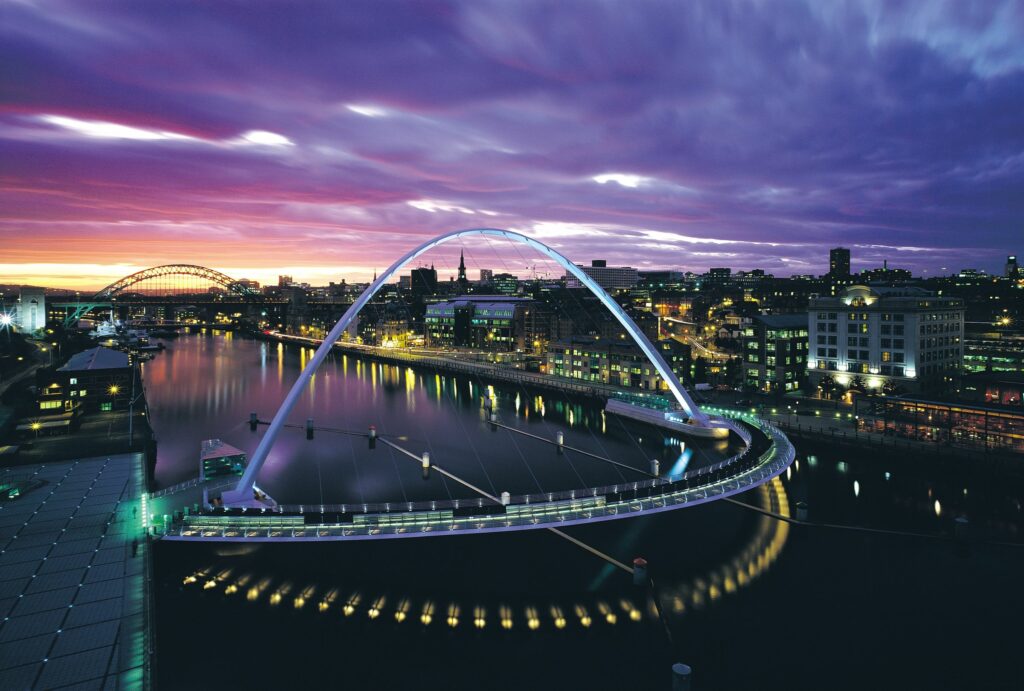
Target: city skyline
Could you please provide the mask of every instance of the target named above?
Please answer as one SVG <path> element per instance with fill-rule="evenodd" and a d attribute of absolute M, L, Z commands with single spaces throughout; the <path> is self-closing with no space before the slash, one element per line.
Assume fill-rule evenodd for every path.
<path fill-rule="evenodd" d="M 518 230 L 550 244 L 582 264 L 595 257 L 644 269 L 762 268 L 779 276 L 825 273 L 830 246 L 853 248 L 855 269 L 890 264 L 933 275 L 975 266 L 997 274 L 1020 234 L 1021 132 L 1015 117 L 1024 98 L 1024 14 L 1011 2 L 963 6 L 951 3 L 895 8 L 868 3 L 819 8 L 812 4 L 679 6 L 426 4 L 339 15 L 324 5 L 299 13 L 281 4 L 253 7 L 164 5 L 7 4 L 0 27 L 5 74 L 0 112 L 0 145 L 5 150 L 0 227 L 6 241 L 0 272 L 8 282 L 88 289 L 157 263 L 199 263 L 266 283 L 280 272 L 314 284 L 340 279 L 365 280 L 386 265 L 395 247 L 412 247 L 435 232 L 483 225 Z"/>

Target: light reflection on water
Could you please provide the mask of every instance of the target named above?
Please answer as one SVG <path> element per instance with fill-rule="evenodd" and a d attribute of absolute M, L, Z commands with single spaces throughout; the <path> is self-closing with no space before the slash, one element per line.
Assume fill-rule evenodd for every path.
<path fill-rule="evenodd" d="M 681 453 L 659 432 L 604 414 L 599 404 L 516 387 L 493 386 L 462 376 L 359 360 L 339 353 L 328 358 L 294 410 L 289 423 L 302 426 L 310 416 L 316 426 L 361 432 L 374 424 L 381 434 L 398 438 L 414 452 L 430 451 L 436 462 L 491 492 L 528 493 L 611 484 L 638 479 L 606 464 L 570 454 L 559 456 L 545 443 L 484 426 L 483 396 L 490 396 L 501 421 L 549 440 L 563 430 L 566 444 L 646 470 L 654 458 L 665 468 L 677 467 Z M 292 347 L 213 333 L 183 335 L 167 344 L 167 349 L 144 366 L 147 395 L 158 440 L 157 487 L 188 480 L 197 474 L 199 445 L 204 439 L 219 438 L 251 454 L 265 429 L 252 433 L 246 423 L 252 411 L 268 422 L 314 350 Z M 384 450 L 372 452 L 360 440 L 319 431 L 310 442 L 299 430 L 284 430 L 261 473 L 260 485 L 279 501 L 287 503 L 389 501 L 462 497 L 463 488 L 422 481 L 419 471 Z M 727 443 L 693 443 L 689 468 L 712 463 L 730 451 Z M 274 368 L 278 377 L 266 376 Z"/>
<path fill-rule="evenodd" d="M 520 605 L 508 605 L 509 598 L 495 594 L 494 599 L 466 601 L 443 592 L 417 596 L 406 592 L 394 598 L 386 593 L 366 595 L 373 585 L 349 586 L 352 595 L 338 608 L 338 594 L 346 587 L 336 583 L 325 586 L 309 582 L 293 600 L 293 608 L 299 610 L 319 592 L 325 593 L 310 614 L 327 615 L 340 611 L 341 617 L 351 617 L 363 612 L 368 619 L 394 624 L 402 624 L 417 600 L 423 601 L 419 625 L 429 627 L 434 621 L 435 602 L 447 602 L 444 622 L 452 629 L 468 624 L 479 630 L 511 630 L 519 619 L 530 632 L 546 629 L 563 630 L 573 622 L 579 630 L 589 628 L 593 621 L 589 611 L 596 608 L 600 621 L 609 626 L 658 618 L 658 610 L 650 596 L 581 593 L 548 600 L 545 605 L 538 604 L 544 594 L 533 595 Z M 659 586 L 658 596 L 661 609 L 668 616 L 681 617 L 691 610 L 707 607 L 749 585 L 768 570 L 781 554 L 789 535 L 789 524 L 759 514 L 752 534 L 730 557 L 690 578 L 678 579 L 667 576 Z M 247 570 L 231 582 L 232 567 L 211 567 L 197 570 L 182 579 L 185 586 L 206 582 L 206 591 L 223 587 L 223 595 L 230 598 L 258 577 Z M 261 574 L 258 587 L 249 590 L 249 602 L 277 608 L 296 587 L 289 575 Z M 786 516 L 790 515 L 789 500 L 783 483 L 777 478 L 753 491 L 761 507 Z M 387 617 L 389 598 L 394 604 L 391 617 Z M 461 616 L 463 612 L 472 612 L 472 620 Z M 489 611 L 499 613 L 496 619 L 488 616 Z M 208 576 L 219 569 L 216 579 Z"/>

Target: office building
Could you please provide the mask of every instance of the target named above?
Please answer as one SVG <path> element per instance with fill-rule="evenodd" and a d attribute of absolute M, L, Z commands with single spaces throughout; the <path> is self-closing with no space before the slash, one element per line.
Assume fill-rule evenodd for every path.
<path fill-rule="evenodd" d="M 851 253 L 848 248 L 838 247 L 830 250 L 829 259 L 829 276 L 837 278 L 843 278 L 851 276 Z"/>
<path fill-rule="evenodd" d="M 40 374 L 39 390 L 38 411 L 40 415 L 59 415 L 67 413 L 104 412 L 127 408 L 132 395 L 132 371 L 129 356 L 125 353 L 104 347 L 97 347 L 79 353 L 71 357 L 66 364 L 50 374 Z"/>
<path fill-rule="evenodd" d="M 21 288 L 15 323 L 18 329 L 23 332 L 32 333 L 45 328 L 47 317 L 45 293 L 42 288 Z"/>
<path fill-rule="evenodd" d="M 548 374 L 579 380 L 654 391 L 668 391 L 667 386 L 647 357 L 632 340 L 603 339 L 596 337 L 578 336 L 553 342 L 548 346 L 546 369 Z M 690 360 L 688 346 L 670 339 L 663 339 L 656 344 L 665 359 L 679 378 L 688 377 Z"/>
<path fill-rule="evenodd" d="M 517 295 L 519 288 L 519 280 L 517 276 L 507 273 L 499 273 L 492 276 L 491 282 L 494 292 L 501 295 Z"/>
<path fill-rule="evenodd" d="M 639 279 L 638 269 L 631 267 L 608 267 L 606 260 L 593 260 L 590 267 L 579 265 L 580 269 L 606 291 L 613 292 L 617 290 L 634 288 L 637 284 Z M 570 288 L 582 288 L 582 283 L 572 274 L 566 273 L 566 285 Z"/>
<path fill-rule="evenodd" d="M 744 370 L 743 379 L 745 387 L 764 392 L 786 392 L 799 390 L 806 378 L 808 338 L 808 318 L 805 314 L 759 315 L 753 317 L 750 324 L 745 327 L 742 338 L 743 366 Z"/>
<path fill-rule="evenodd" d="M 959 375 L 963 359 L 964 302 L 958 298 L 940 297 L 918 288 L 872 288 L 855 284 L 835 297 L 820 297 L 810 300 L 808 373 L 812 384 L 823 388 L 861 386 L 867 391 L 900 390 L 913 392 L 934 388 L 942 388 Z"/>
<path fill-rule="evenodd" d="M 522 334 L 518 333 L 517 327 L 525 324 L 524 313 L 530 310 L 533 304 L 529 299 L 506 298 L 498 296 L 471 296 L 427 305 L 424 319 L 427 345 L 436 348 L 453 348 L 464 347 L 490 351 L 509 352 L 516 350 L 522 341 Z"/>
<path fill-rule="evenodd" d="M 412 269 L 410 273 L 410 289 L 414 296 L 432 295 L 437 293 L 438 285 L 437 272 L 432 265 L 430 268 L 423 267 Z"/>

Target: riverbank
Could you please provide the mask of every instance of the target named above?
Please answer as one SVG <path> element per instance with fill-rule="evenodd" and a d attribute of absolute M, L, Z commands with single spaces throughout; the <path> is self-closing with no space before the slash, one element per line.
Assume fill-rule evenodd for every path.
<path fill-rule="evenodd" d="M 360 345 L 352 343 L 337 342 L 334 346 L 333 351 L 380 362 L 385 364 L 417 366 L 450 373 L 473 376 L 501 382 L 569 393 L 576 395 L 607 399 L 619 390 L 615 387 L 599 383 L 577 381 L 476 360 L 442 357 L 418 351 Z M 266 340 L 318 348 L 323 340 L 277 333 L 259 333 L 256 337 Z"/>

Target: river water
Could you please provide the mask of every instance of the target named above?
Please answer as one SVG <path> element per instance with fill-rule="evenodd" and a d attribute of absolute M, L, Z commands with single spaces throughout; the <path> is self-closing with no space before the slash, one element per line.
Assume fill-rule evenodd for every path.
<path fill-rule="evenodd" d="M 800 445 L 797 463 L 779 481 L 741 497 L 747 503 L 778 507 L 807 501 L 812 520 L 843 526 L 864 526 L 893 533 L 788 525 L 723 501 L 653 516 L 569 529 L 572 535 L 621 560 L 648 559 L 665 623 L 658 617 L 648 593 L 607 563 L 546 531 L 318 545 L 156 545 L 157 675 L 162 688 L 517 688 L 668 689 L 670 662 L 683 661 L 695 668 L 695 689 L 784 688 L 1020 688 L 1019 631 L 1023 479 L 1016 469 L 850 453 L 815 445 Z M 290 420 L 301 428 L 307 416 L 331 430 L 363 431 L 371 424 L 488 491 L 543 492 L 624 481 L 630 473 L 485 425 L 479 400 L 487 383 L 333 356 L 322 369 Z M 159 448 L 155 482 L 164 487 L 196 475 L 199 442 L 215 436 L 251 453 L 263 432 L 248 430 L 250 410 L 269 420 L 311 351 L 209 331 L 177 338 L 143 370 Z M 423 479 L 415 462 L 339 432 L 318 431 L 311 442 L 299 427 L 283 432 L 259 479 L 277 501 L 293 503 L 387 501 L 470 496 L 455 484 Z M 673 439 L 645 426 L 625 425 L 588 402 L 500 386 L 495 391 L 501 421 L 549 439 L 562 430 L 567 443 L 644 469 L 652 457 L 674 471 L 710 462 L 732 450 Z M 969 517 L 972 540 L 962 544 L 948 539 L 956 516 Z"/>

